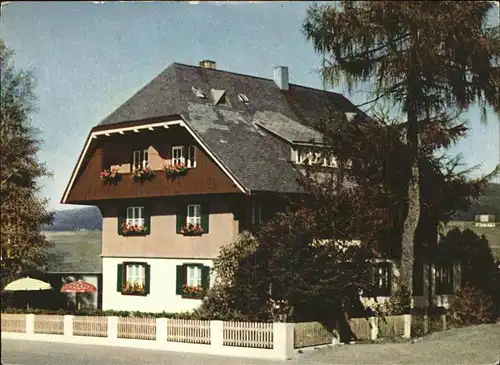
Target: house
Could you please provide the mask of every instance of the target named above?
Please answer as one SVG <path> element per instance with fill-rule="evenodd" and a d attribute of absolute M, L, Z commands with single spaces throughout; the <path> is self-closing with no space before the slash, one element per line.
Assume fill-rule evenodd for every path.
<path fill-rule="evenodd" d="M 478 227 L 489 227 L 493 228 L 496 226 L 495 219 L 495 215 L 487 214 L 477 214 L 479 215 L 475 215 L 475 226 Z"/>
<path fill-rule="evenodd" d="M 103 309 L 139 310 L 151 312 L 191 310 L 199 306 L 203 291 L 213 282 L 212 263 L 222 245 L 233 241 L 240 232 L 254 228 L 283 208 L 282 193 L 299 194 L 303 192 L 297 181 L 299 166 L 304 163 L 304 149 L 321 145 L 322 135 L 313 128 L 319 117 L 329 114 L 332 107 L 352 118 L 360 111 L 342 95 L 289 83 L 288 68 L 280 66 L 273 70 L 273 80 L 217 70 L 213 61 L 201 61 L 199 67 L 174 63 L 156 77 L 91 130 L 62 197 L 62 203 L 98 206 L 103 216 L 102 239 Z M 325 166 L 334 166 L 335 161 L 322 161 Z"/>

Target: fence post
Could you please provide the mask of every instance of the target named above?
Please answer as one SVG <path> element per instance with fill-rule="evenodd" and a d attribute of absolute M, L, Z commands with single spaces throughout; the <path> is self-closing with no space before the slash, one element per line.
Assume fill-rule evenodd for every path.
<path fill-rule="evenodd" d="M 214 320 L 210 321 L 210 344 L 212 347 L 221 348 L 223 345 L 223 321 L 217 320 Z"/>
<path fill-rule="evenodd" d="M 64 336 L 73 336 L 73 315 L 64 315 Z"/>
<path fill-rule="evenodd" d="M 378 337 L 378 329 L 379 331 L 378 324 L 379 318 L 377 317 L 371 317 L 369 318 L 370 330 L 370 336 L 371 340 L 376 340 Z"/>
<path fill-rule="evenodd" d="M 443 330 L 447 330 L 447 319 L 446 314 L 444 314 L 440 317 L 442 317 L 442 328 Z"/>
<path fill-rule="evenodd" d="M 108 319 L 108 330 L 107 337 L 110 339 L 117 339 L 118 337 L 118 317 L 114 316 L 109 316 Z"/>
<path fill-rule="evenodd" d="M 167 341 L 167 318 L 156 318 L 156 341 L 164 342 Z"/>
<path fill-rule="evenodd" d="M 34 334 L 35 320 L 35 315 L 33 314 L 26 314 L 26 334 Z"/>
<path fill-rule="evenodd" d="M 424 317 L 424 334 L 427 334 L 429 331 L 429 318 L 427 314 L 425 314 Z"/>
<path fill-rule="evenodd" d="M 273 347 L 274 351 L 278 357 L 282 360 L 287 360 L 292 356 L 294 348 L 294 323 L 286 323 L 274 322 L 273 325 Z"/>
<path fill-rule="evenodd" d="M 403 315 L 404 319 L 404 333 L 403 338 L 411 338 L 411 328 L 412 318 L 411 314 L 405 314 Z"/>

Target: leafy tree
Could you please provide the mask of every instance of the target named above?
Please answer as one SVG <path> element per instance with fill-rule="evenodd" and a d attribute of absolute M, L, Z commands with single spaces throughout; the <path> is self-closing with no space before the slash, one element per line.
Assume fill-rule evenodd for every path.
<path fill-rule="evenodd" d="M 374 96 L 372 103 L 382 100 L 389 101 L 406 115 L 405 138 L 409 153 L 406 165 L 409 171 L 407 187 L 407 206 L 404 211 L 404 221 L 402 233 L 401 282 L 408 290 L 412 289 L 414 244 L 422 209 L 421 205 L 420 168 L 424 132 L 446 136 L 457 131 L 456 116 L 478 100 L 483 107 L 490 103 L 498 111 L 500 98 L 499 94 L 500 74 L 498 61 L 500 57 L 500 24 L 490 27 L 486 24 L 488 12 L 494 5 L 489 2 L 457 1 L 342 1 L 335 5 L 312 5 L 309 9 L 303 27 L 306 37 L 311 40 L 316 51 L 324 55 L 325 63 L 322 72 L 325 81 L 333 85 L 346 81 L 350 91 L 355 85 L 368 84 Z"/>
<path fill-rule="evenodd" d="M 287 317 L 296 320 L 320 320 L 331 324 L 331 320 L 342 320 L 344 314 L 364 314 L 358 306 L 359 290 L 370 289 L 368 262 L 375 254 L 392 259 L 399 255 L 406 196 L 405 182 L 408 172 L 403 163 L 408 159 L 408 147 L 400 142 L 401 133 L 397 126 L 385 125 L 363 120 L 352 122 L 333 116 L 322 130 L 328 140 L 327 147 L 322 147 L 322 158 L 337 156 L 338 169 L 322 167 L 321 160 L 304 166 L 300 181 L 307 194 L 303 197 L 293 200 L 287 212 L 279 214 L 262 225 L 255 236 L 244 234 L 223 249 L 213 265 L 219 281 L 201 309 L 200 314 L 224 318 L 244 318 L 258 320 Z M 468 181 L 463 174 L 458 174 L 452 166 L 446 166 L 446 161 L 430 154 L 422 157 L 422 197 L 424 203 L 417 236 L 421 255 L 424 254 L 424 242 L 429 246 L 436 242 L 438 222 L 447 222 L 457 209 L 466 208 L 481 189 L 483 180 Z M 359 241 L 359 246 L 352 244 L 354 239 Z M 409 304 L 401 300 L 400 306 Z"/>
<path fill-rule="evenodd" d="M 37 139 L 37 132 L 30 124 L 29 120 L 30 116 L 35 110 L 35 100 L 33 79 L 30 73 L 16 71 L 12 62 L 13 52 L 0 40 L 1 97 L 0 104 L 0 177 L 1 191 L 0 195 L 1 203 L 1 288 L 24 271 L 42 269 L 46 259 L 46 249 L 49 245 L 46 239 L 40 232 L 41 226 L 51 221 L 51 215 L 46 212 L 46 200 L 38 196 L 39 186 L 37 182 L 39 178 L 48 175 L 45 166 L 39 162 L 36 156 L 41 142 Z"/>

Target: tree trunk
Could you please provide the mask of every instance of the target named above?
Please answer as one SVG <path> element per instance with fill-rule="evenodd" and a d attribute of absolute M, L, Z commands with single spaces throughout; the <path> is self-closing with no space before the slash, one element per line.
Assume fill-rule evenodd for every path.
<path fill-rule="evenodd" d="M 417 79 L 410 68 L 409 77 L 409 84 L 407 98 L 407 120 L 408 124 L 406 137 L 410 158 L 410 175 L 408 183 L 407 195 L 408 201 L 408 209 L 403 228 L 401 246 L 402 244 L 401 257 L 401 287 L 405 288 L 409 294 L 411 300 L 413 296 L 413 277 L 414 255 L 414 243 L 416 230 L 419 222 L 420 214 L 420 192 L 419 169 L 419 140 L 418 113 L 416 100 L 419 93 L 417 92 L 418 84 Z"/>
<path fill-rule="evenodd" d="M 404 223 L 402 236 L 401 269 L 401 286 L 404 286 L 412 296 L 413 280 L 414 250 L 414 245 L 415 233 L 418 225 L 420 213 L 420 195 L 419 172 L 418 160 L 413 162 L 411 169 L 411 175 L 408 187 L 408 211 Z"/>

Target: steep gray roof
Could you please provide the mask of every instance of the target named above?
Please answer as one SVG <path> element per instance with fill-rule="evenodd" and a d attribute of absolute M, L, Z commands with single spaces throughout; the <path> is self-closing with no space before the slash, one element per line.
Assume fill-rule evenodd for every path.
<path fill-rule="evenodd" d="M 322 138 L 320 133 L 312 128 L 317 125 L 319 118 L 326 116 L 332 109 L 342 112 L 360 112 L 343 95 L 291 84 L 288 91 L 281 90 L 273 80 L 223 71 L 174 63 L 145 86 L 101 122 L 99 126 L 123 122 L 176 115 L 181 115 L 193 130 L 246 188 L 255 191 L 298 192 L 300 188 L 297 182 L 297 171 L 290 162 L 291 154 L 290 145 L 285 141 L 321 142 Z M 211 89 L 224 90 L 228 105 L 213 105 L 210 95 Z M 198 98 L 192 90 L 193 86 L 199 88 L 208 96 L 204 99 Z M 249 104 L 238 100 L 238 93 L 243 93 L 249 98 Z"/>

